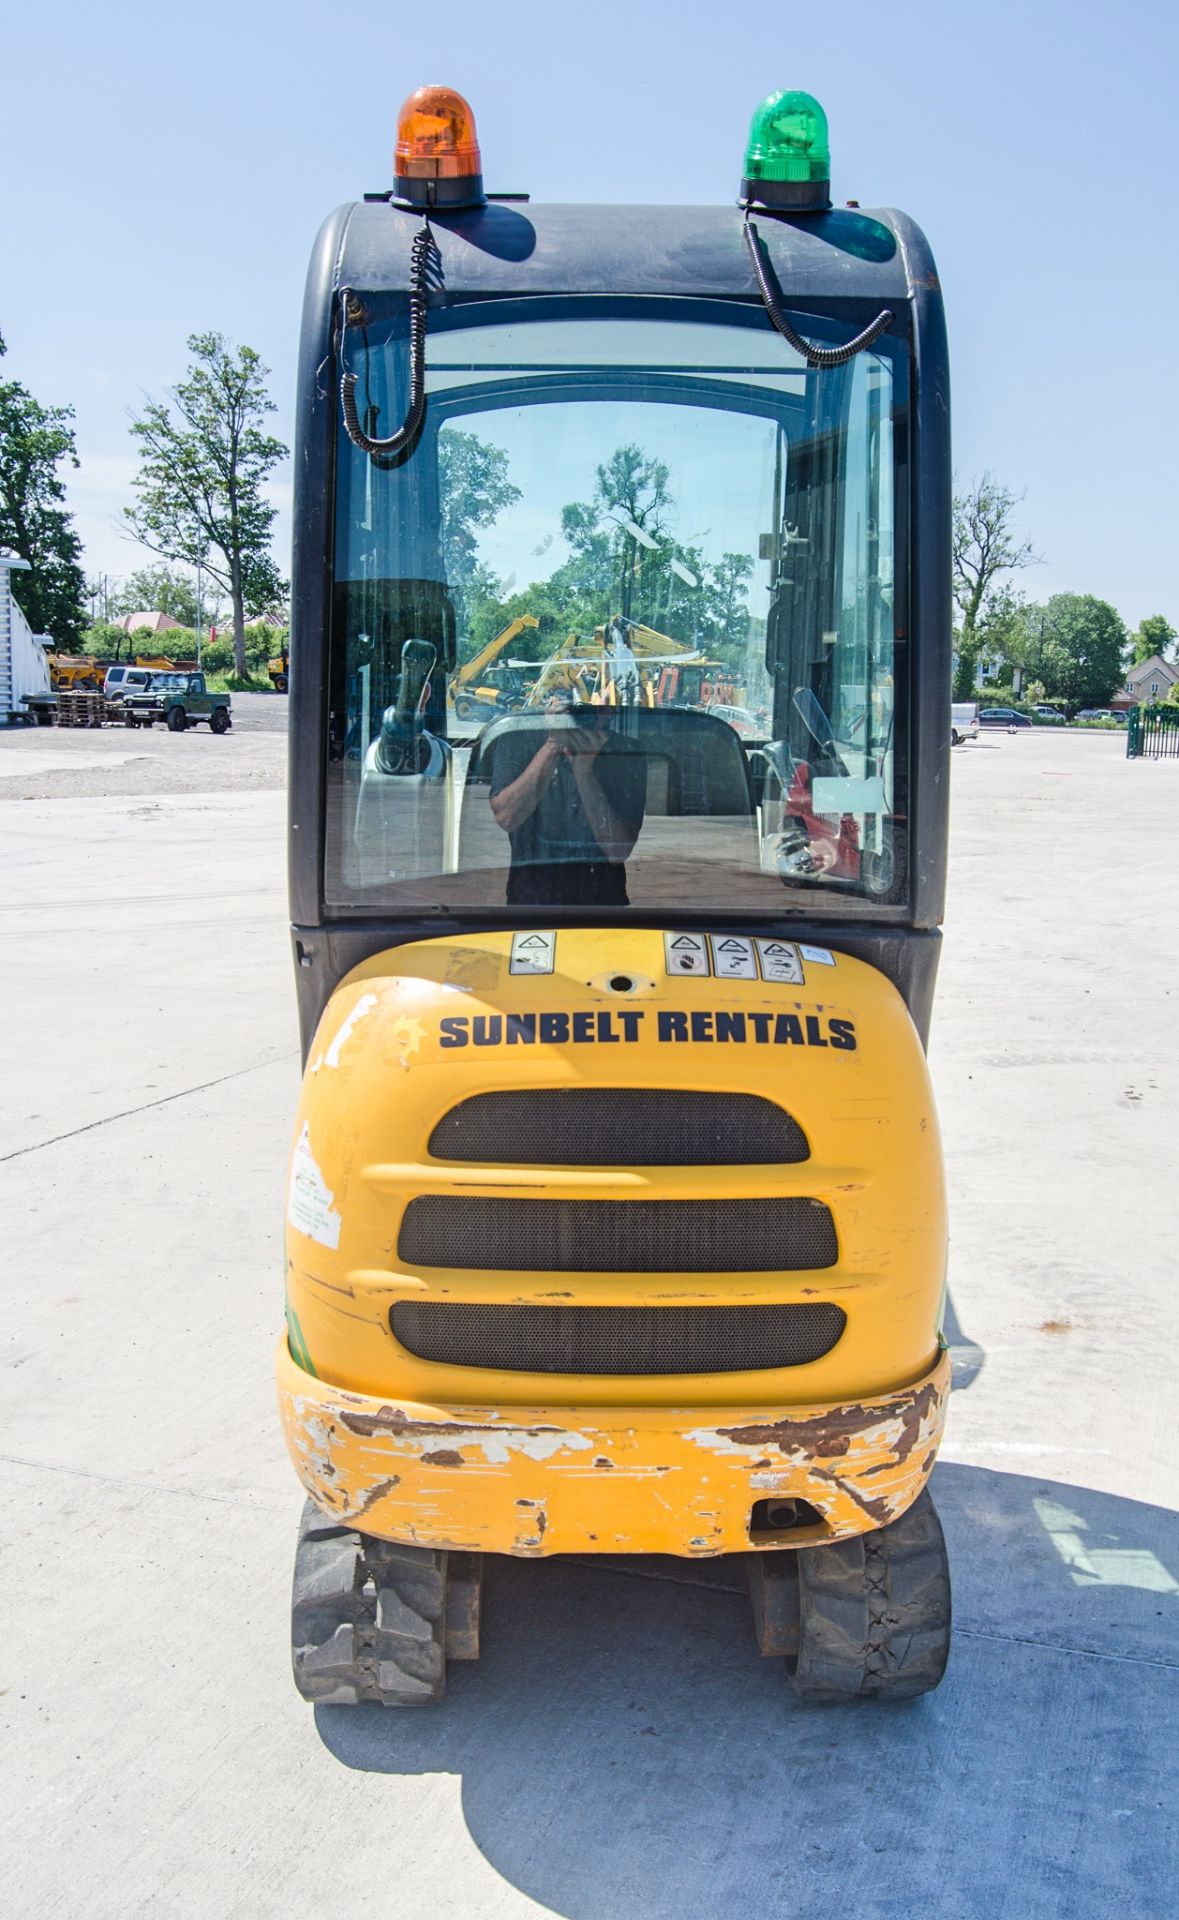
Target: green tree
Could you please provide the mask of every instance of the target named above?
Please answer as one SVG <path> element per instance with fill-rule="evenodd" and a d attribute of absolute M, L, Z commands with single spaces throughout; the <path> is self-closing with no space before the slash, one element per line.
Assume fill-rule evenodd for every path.
<path fill-rule="evenodd" d="M 978 654 L 998 659 L 1002 664 L 1001 680 L 1015 684 L 1016 670 L 1021 674 L 1035 670 L 1035 657 L 1038 634 L 1037 620 L 1042 611 L 1029 603 L 1006 582 L 988 598 L 975 630 L 978 643 Z"/>
<path fill-rule="evenodd" d="M 534 615 L 541 624 L 516 636 L 509 651 L 515 660 L 543 660 L 572 633 L 586 637 L 617 613 L 743 665 L 750 622 L 748 591 L 755 564 L 749 555 L 729 552 L 709 566 L 700 550 L 676 542 L 670 529 L 673 506 L 667 465 L 632 443 L 619 447 L 596 470 L 592 498 L 565 504 L 560 515 L 562 533 L 571 552 L 549 577 L 522 589 L 500 581 L 478 562 L 474 531 L 520 495 L 506 478 L 506 465 L 489 464 L 485 456 L 505 457 L 467 436 L 446 431 L 439 443 L 459 442 L 450 492 L 457 504 L 453 524 L 444 528 L 444 556 L 450 588 L 463 579 L 464 658 L 471 658 L 518 615 Z"/>
<path fill-rule="evenodd" d="M 1002 618 L 1003 608 L 998 602 L 1002 575 L 1037 563 L 1030 541 L 1019 541 L 1013 525 L 1020 498 L 999 483 L 990 472 L 984 472 L 980 480 L 973 480 L 968 490 L 954 495 L 952 530 L 953 594 L 960 618 L 957 640 L 958 661 L 954 685 L 954 697 L 967 700 L 972 695 L 978 658 L 986 645 L 988 620 Z"/>
<path fill-rule="evenodd" d="M 195 580 L 177 567 L 162 564 L 144 568 L 132 573 L 111 598 L 111 611 L 117 616 L 143 611 L 161 612 L 177 620 L 182 627 L 194 629 L 216 613 L 216 592 L 203 592 L 199 622 Z"/>
<path fill-rule="evenodd" d="M 59 649 L 77 651 L 84 622 L 81 545 L 65 504 L 65 484 L 58 469 L 63 462 L 78 467 L 72 407 L 42 407 L 20 382 L 0 381 L 0 544 L 28 562 L 31 571 L 12 571 L 11 588 L 33 630 L 51 634 Z M 0 334 L 0 358 L 7 352 Z"/>
<path fill-rule="evenodd" d="M 84 585 L 84 597 L 86 612 L 91 626 L 112 623 L 119 594 L 119 583 L 104 571 L 92 576 L 87 576 Z M 93 650 L 87 641 L 83 649 L 88 652 Z"/>
<path fill-rule="evenodd" d="M 620 612 L 625 618 L 650 618 L 658 605 L 661 587 L 667 595 L 668 560 L 675 555 L 666 524 L 672 505 L 667 466 L 632 443 L 617 448 L 607 461 L 597 466 L 595 491 L 590 502 L 570 503 L 561 510 L 562 531 L 573 550 L 575 566 L 571 573 L 581 590 L 606 595 L 609 612 Z"/>
<path fill-rule="evenodd" d="M 263 482 L 288 449 L 262 430 L 266 414 L 276 411 L 264 386 L 268 370 L 252 347 L 235 347 L 218 332 L 191 334 L 186 345 L 194 358 L 185 380 L 169 395 L 172 405 L 148 397 L 139 416 L 132 415 L 131 433 L 139 444 L 142 465 L 134 483 L 140 501 L 125 512 L 140 542 L 167 560 L 204 568 L 231 601 L 236 672 L 246 675 L 246 610 L 259 611 L 281 598 L 286 589 L 269 549 L 276 508 L 262 497 Z"/>
<path fill-rule="evenodd" d="M 447 427 L 438 437 L 441 559 L 443 574 L 455 605 L 461 655 L 477 606 L 497 596 L 500 583 L 480 559 L 478 535 L 521 498 L 520 490 L 508 478 L 508 453 L 470 434 Z"/>
<path fill-rule="evenodd" d="M 100 619 L 93 622 L 81 635 L 80 649 L 83 653 L 103 659 L 118 661 L 124 657 L 131 659 L 135 653 L 131 638 L 119 625 Z M 151 637 L 154 650 L 155 635 Z"/>
<path fill-rule="evenodd" d="M 706 611 L 709 627 L 707 639 L 710 646 L 743 657 L 746 647 L 749 625 L 748 584 L 753 575 L 754 565 L 752 557 L 745 554 L 727 553 L 709 569 L 705 587 Z"/>
<path fill-rule="evenodd" d="M 1169 659 L 1171 646 L 1179 636 L 1163 615 L 1155 615 L 1144 618 L 1130 638 L 1132 654 L 1131 665 L 1138 666 L 1156 655 L 1164 659 Z"/>
<path fill-rule="evenodd" d="M 1072 707 L 1104 706 L 1122 683 L 1127 636 L 1123 622 L 1112 605 L 1093 596 L 1064 593 L 1052 596 L 1044 609 L 1043 637 L 1037 653 L 1036 670 L 1051 698 L 1062 700 Z"/>
<path fill-rule="evenodd" d="M 488 593 L 474 604 L 469 628 L 469 643 L 463 651 L 463 658 L 471 658 L 518 617 L 530 615 L 538 620 L 538 628 L 524 628 L 513 640 L 504 659 L 531 661 L 546 658 L 571 630 L 567 623 L 568 599 L 554 584 L 553 580 L 537 582 L 504 598 L 493 592 Z"/>

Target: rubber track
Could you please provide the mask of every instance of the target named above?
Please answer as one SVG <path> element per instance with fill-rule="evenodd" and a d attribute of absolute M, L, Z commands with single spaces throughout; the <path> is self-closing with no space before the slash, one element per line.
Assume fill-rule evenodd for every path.
<path fill-rule="evenodd" d="M 834 1700 L 862 1697 L 909 1699 L 935 1689 L 944 1674 L 950 1649 L 951 1599 L 948 1560 L 940 1522 L 927 1489 L 901 1519 L 878 1531 L 798 1553 L 800 1628 L 799 1654 L 787 1669 L 794 1691 L 808 1700 Z"/>
<path fill-rule="evenodd" d="M 292 1657 L 295 1685 L 304 1698 L 318 1704 L 378 1703 L 392 1706 L 440 1700 L 445 1688 L 445 1633 L 446 1553 L 381 1541 L 333 1520 L 307 1501 L 300 1524 L 292 1600 Z"/>

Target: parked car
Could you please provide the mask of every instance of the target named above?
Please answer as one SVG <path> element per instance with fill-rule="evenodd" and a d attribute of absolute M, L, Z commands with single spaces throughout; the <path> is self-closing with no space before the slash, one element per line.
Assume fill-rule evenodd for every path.
<path fill-rule="evenodd" d="M 1012 733 L 1020 728 L 1031 728 L 1033 722 L 1027 715 L 1008 707 L 982 708 L 979 718 L 981 726 L 985 728 L 1004 728 Z"/>
<path fill-rule="evenodd" d="M 1075 717 L 1079 721 L 1111 721 L 1126 725 L 1127 714 L 1123 711 L 1106 708 L 1091 709 L 1080 710 Z"/>
<path fill-rule="evenodd" d="M 1067 725 L 1067 720 L 1065 714 L 1055 707 L 1045 704 L 1038 704 L 1032 707 L 1032 716 L 1034 724 L 1041 725 Z"/>
<path fill-rule="evenodd" d="M 953 703 L 951 709 L 951 745 L 956 746 L 964 739 L 977 740 L 979 728 L 979 708 L 975 701 Z"/>
<path fill-rule="evenodd" d="M 223 734 L 231 727 L 231 701 L 228 695 L 208 691 L 203 673 L 164 672 L 151 674 L 149 687 L 141 692 L 128 693 L 122 704 L 125 723 L 128 727 L 149 726 L 161 719 L 171 731 L 178 732 L 201 722 L 207 722 L 212 733 Z"/>
<path fill-rule="evenodd" d="M 116 665 L 107 670 L 103 684 L 103 692 L 107 701 L 113 704 L 120 703 L 129 693 L 144 693 L 152 682 L 152 670 L 129 665 Z"/>

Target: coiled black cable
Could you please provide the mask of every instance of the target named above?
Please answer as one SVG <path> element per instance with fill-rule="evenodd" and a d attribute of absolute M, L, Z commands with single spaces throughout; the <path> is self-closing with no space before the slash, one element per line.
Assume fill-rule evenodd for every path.
<path fill-rule="evenodd" d="M 396 433 L 384 439 L 370 436 L 361 425 L 355 397 L 357 374 L 344 370 L 341 380 L 341 401 L 346 431 L 354 444 L 371 457 L 386 460 L 410 447 L 421 426 L 425 410 L 425 345 L 427 322 L 427 300 L 431 270 L 440 276 L 442 261 L 428 222 L 424 222 L 412 241 L 409 281 L 409 401 L 403 423 Z M 353 294 L 351 287 L 340 288 L 341 333 L 340 356 L 343 365 Z"/>
<path fill-rule="evenodd" d="M 851 341 L 839 347 L 825 348 L 811 345 L 793 327 L 780 304 L 778 287 L 774 284 L 773 269 L 756 229 L 747 211 L 744 224 L 744 236 L 765 309 L 774 327 L 805 360 L 808 366 L 827 369 L 842 366 L 871 345 L 886 331 L 895 316 L 891 310 L 883 310 L 872 323 Z"/>

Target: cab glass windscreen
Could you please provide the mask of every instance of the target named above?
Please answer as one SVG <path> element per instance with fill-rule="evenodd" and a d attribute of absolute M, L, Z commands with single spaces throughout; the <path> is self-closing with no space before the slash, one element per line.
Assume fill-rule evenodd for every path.
<path fill-rule="evenodd" d="M 809 370 L 755 307 L 707 302 L 552 300 L 479 303 L 430 317 L 426 422 L 409 455 L 390 461 L 338 434 L 324 893 L 327 906 L 350 911 L 621 910 L 898 916 L 907 899 L 907 731 L 905 577 L 907 361 L 904 343 L 884 340 L 839 369 Z M 361 424 L 374 439 L 394 433 L 406 408 L 405 316 L 368 312 L 347 338 Z M 794 321 L 820 342 L 834 333 L 813 315 Z"/>

